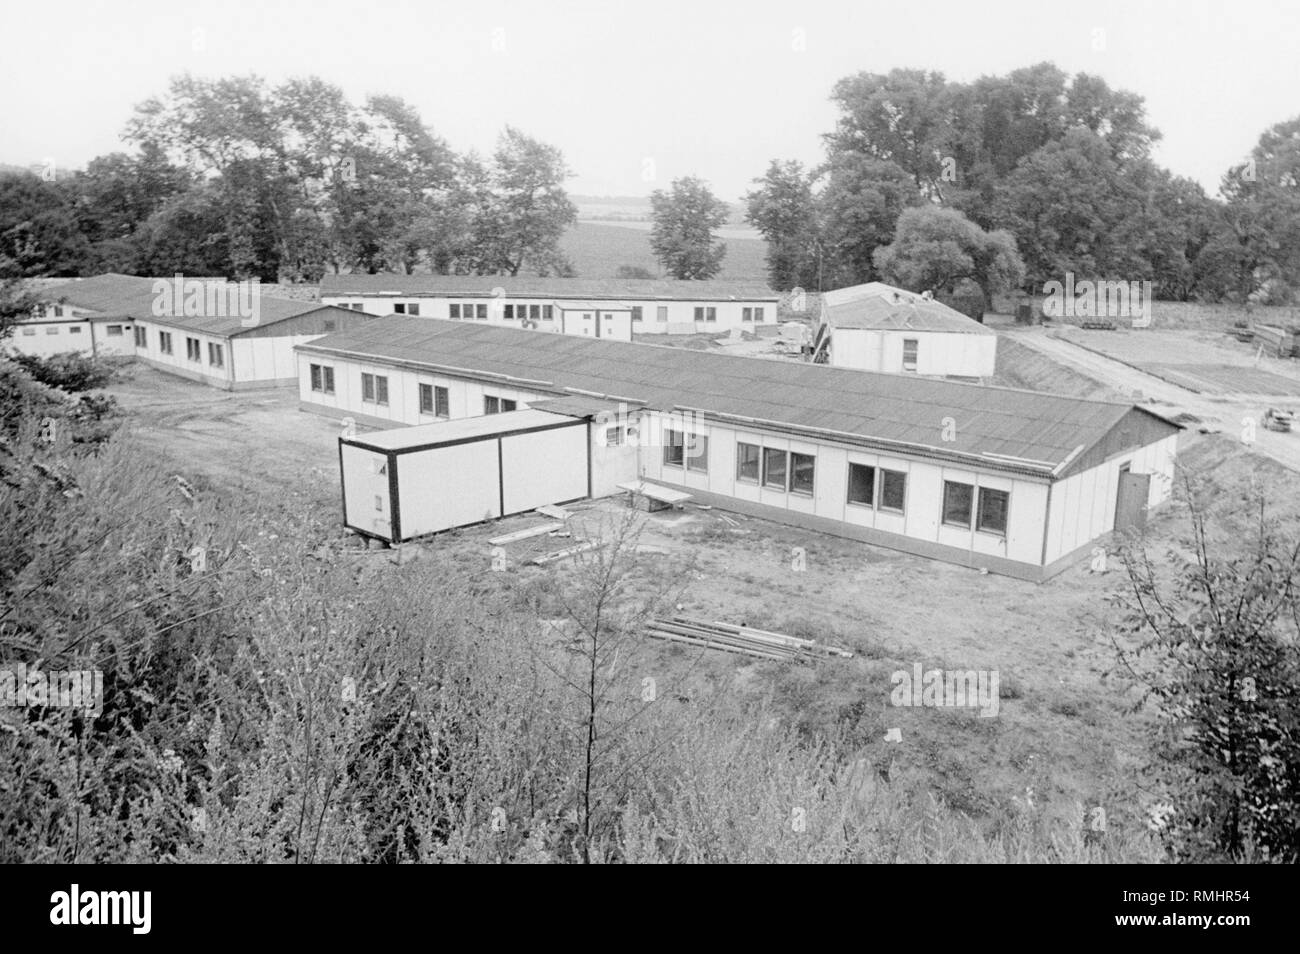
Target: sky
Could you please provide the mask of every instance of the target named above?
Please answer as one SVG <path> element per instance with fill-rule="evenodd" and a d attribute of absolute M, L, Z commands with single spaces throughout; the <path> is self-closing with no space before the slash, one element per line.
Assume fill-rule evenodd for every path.
<path fill-rule="evenodd" d="M 921 67 L 963 82 L 1049 60 L 1070 74 L 1086 72 L 1145 97 L 1148 121 L 1164 134 L 1153 157 L 1176 173 L 1193 178 L 1214 195 L 1224 170 L 1243 159 L 1267 127 L 1300 114 L 1300 4 L 1293 0 L 1142 0 L 1060 3 L 1026 0 L 865 2 L 861 0 L 662 0 L 658 2 L 478 0 L 467 2 L 384 0 L 131 0 L 40 3 L 0 0 L 0 163 L 78 168 L 95 156 L 124 148 L 120 135 L 137 102 L 164 93 L 170 77 L 189 72 L 204 78 L 255 73 L 273 83 L 295 76 L 319 75 L 360 103 L 370 93 L 398 94 L 418 108 L 426 123 L 458 150 L 488 152 L 507 123 L 561 148 L 574 174 L 568 190 L 579 195 L 645 195 L 684 175 L 701 176 L 724 198 L 738 200 L 774 157 L 817 164 L 837 114 L 828 97 L 835 80 L 857 73 Z"/>

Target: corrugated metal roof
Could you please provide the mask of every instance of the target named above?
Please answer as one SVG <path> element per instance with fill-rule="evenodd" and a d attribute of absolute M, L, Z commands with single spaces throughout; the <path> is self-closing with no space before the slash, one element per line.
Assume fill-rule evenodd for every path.
<path fill-rule="evenodd" d="M 778 293 L 762 283 L 739 281 L 685 281 L 666 279 L 592 279 L 522 276 L 461 276 L 422 274 L 413 275 L 349 273 L 323 276 L 320 295 L 335 297 L 360 296 L 385 296 L 492 297 L 495 290 L 500 289 L 509 297 L 574 298 L 588 300 L 642 300 L 653 299 L 699 301 L 740 300 L 774 302 L 780 299 Z"/>
<path fill-rule="evenodd" d="M 184 315 L 184 299 L 166 314 L 155 314 L 154 305 L 158 297 L 154 289 L 157 281 L 174 282 L 172 278 L 159 279 L 108 273 L 100 276 L 70 281 L 44 290 L 38 296 L 45 300 L 64 302 L 108 316 L 146 320 L 198 333 L 229 337 L 251 330 L 239 315 Z M 333 306 L 326 306 L 314 301 L 303 301 L 258 294 L 259 321 L 257 328 Z M 234 291 L 235 285 L 226 282 L 194 279 L 203 282 L 204 288 L 215 287 L 222 291 Z"/>
<path fill-rule="evenodd" d="M 482 373 L 532 382 L 534 387 L 561 395 L 567 388 L 594 395 L 635 399 L 657 409 L 695 409 L 711 415 L 826 436 L 870 446 L 879 441 L 907 445 L 907 449 L 959 460 L 999 455 L 1028 462 L 1020 468 L 1007 461 L 989 461 L 990 466 L 1042 472 L 1062 463 L 1104 436 L 1133 406 L 1049 394 L 795 362 L 779 362 L 670 347 L 522 330 L 485 324 L 393 316 L 298 347 L 301 352 L 400 363 L 467 374 Z M 949 417 L 955 426 L 955 440 L 943 440 Z M 1173 434 L 1179 426 L 1165 421 Z"/>

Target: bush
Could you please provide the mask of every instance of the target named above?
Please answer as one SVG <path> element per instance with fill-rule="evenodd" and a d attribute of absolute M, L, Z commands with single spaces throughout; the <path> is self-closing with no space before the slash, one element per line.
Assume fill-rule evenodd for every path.
<path fill-rule="evenodd" d="M 76 393 L 103 388 L 116 377 L 113 368 L 101 360 L 75 352 L 67 352 L 46 357 L 18 354 L 13 355 L 13 359 L 38 382 L 71 393 Z"/>

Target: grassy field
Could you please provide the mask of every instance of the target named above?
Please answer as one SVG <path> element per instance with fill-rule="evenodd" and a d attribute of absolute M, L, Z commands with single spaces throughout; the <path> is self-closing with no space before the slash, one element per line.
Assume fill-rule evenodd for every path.
<path fill-rule="evenodd" d="M 660 276 L 661 270 L 651 251 L 647 228 L 602 223 L 580 222 L 570 228 L 562 240 L 562 249 L 572 262 L 579 278 L 613 278 L 620 266 L 638 266 Z M 726 237 L 727 252 L 719 279 L 764 281 L 766 277 L 764 258 L 766 247 L 762 239 Z"/>
<path fill-rule="evenodd" d="M 1108 599 L 1125 586 L 1122 572 L 1092 573 L 1086 561 L 1040 586 L 746 517 L 723 522 L 717 511 L 690 509 L 645 517 L 640 543 L 656 570 L 645 579 L 684 582 L 681 612 L 816 638 L 853 649 L 856 658 L 800 666 L 755 660 L 654 643 L 644 664 L 672 698 L 733 706 L 762 702 L 777 719 L 806 733 L 845 733 L 886 783 L 960 809 L 996 837 L 998 825 L 1017 812 L 1077 826 L 1086 808 L 1104 806 L 1113 826 L 1142 829 L 1142 800 L 1133 769 L 1148 762 L 1149 722 L 1128 712 L 1135 696 L 1114 674 L 1115 660 L 1109 640 L 1115 613 Z M 291 507 L 338 525 L 336 423 L 297 411 L 295 394 L 286 390 L 226 394 L 136 366 L 113 390 L 129 411 L 136 434 L 179 469 L 274 506 Z M 506 572 L 491 572 L 490 538 L 538 520 L 528 515 L 443 534 L 405 550 L 419 564 L 481 567 L 475 578 L 482 599 L 506 603 L 571 571 L 562 563 L 541 568 L 522 565 L 523 549 L 509 552 Z M 927 668 L 995 670 L 1001 675 L 1000 712 L 991 719 L 970 710 L 892 708 L 891 673 Z M 1258 480 L 1281 495 L 1295 476 L 1265 459 L 1253 458 L 1229 440 L 1188 434 L 1185 464 L 1212 468 L 1233 491 Z M 580 504 L 569 528 L 581 538 L 624 510 L 621 501 L 610 499 Z M 1168 512 L 1149 527 L 1151 551 L 1158 554 L 1184 530 Z M 380 575 L 407 571 L 373 551 L 368 562 Z M 806 553 L 806 568 L 795 572 L 790 558 L 797 546 Z M 901 742 L 884 740 L 893 728 L 901 731 Z"/>

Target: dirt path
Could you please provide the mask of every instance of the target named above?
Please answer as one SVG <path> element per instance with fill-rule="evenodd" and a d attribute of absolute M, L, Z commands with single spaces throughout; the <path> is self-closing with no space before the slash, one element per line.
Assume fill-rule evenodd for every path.
<path fill-rule="evenodd" d="M 1203 395 L 1162 380 L 1137 368 L 1050 334 L 1046 329 L 1035 328 L 1016 332 L 1014 340 L 1048 355 L 1065 366 L 1079 371 L 1139 403 L 1152 402 L 1154 410 L 1171 417 L 1183 412 L 1193 415 L 1205 424 L 1235 438 L 1242 434 L 1244 418 L 1252 418 L 1256 423 L 1254 449 L 1295 470 L 1300 471 L 1300 433 L 1278 433 L 1266 430 L 1258 424 L 1269 405 L 1258 397 L 1225 395 L 1213 396 Z"/>

